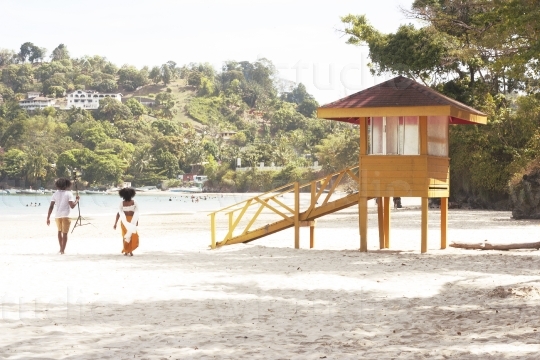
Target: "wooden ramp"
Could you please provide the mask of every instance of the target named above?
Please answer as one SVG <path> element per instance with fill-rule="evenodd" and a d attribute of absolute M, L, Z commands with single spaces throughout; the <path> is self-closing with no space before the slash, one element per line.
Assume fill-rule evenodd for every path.
<path fill-rule="evenodd" d="M 295 247 L 299 248 L 299 227 L 304 226 L 310 226 L 310 247 L 314 247 L 314 220 L 323 216 L 358 204 L 358 165 L 327 176 L 304 185 L 300 185 L 296 182 L 288 184 L 263 194 L 251 198 L 211 213 L 211 248 L 234 244 L 250 242 L 271 234 L 290 228 L 295 228 Z M 217 241 L 217 223 L 219 214 L 225 215 L 227 223 L 219 229 L 226 234 L 221 241 Z M 277 217 L 276 221 L 270 222 L 268 214 Z M 335 191 L 338 187 L 348 190 L 339 192 Z M 261 220 L 261 213 L 266 220 Z"/>

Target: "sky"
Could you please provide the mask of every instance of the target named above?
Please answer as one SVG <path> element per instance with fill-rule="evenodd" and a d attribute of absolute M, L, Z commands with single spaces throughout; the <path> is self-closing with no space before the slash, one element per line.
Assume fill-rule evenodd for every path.
<path fill-rule="evenodd" d="M 65 0 L 2 0 L 0 8 L 0 47 L 18 51 L 22 43 L 29 41 L 48 50 L 48 54 L 61 43 L 66 45 L 72 57 L 88 55 L 102 55 L 117 65 L 130 64 L 138 67 L 159 65 L 171 60 L 181 65 L 193 62 L 209 62 L 218 70 L 224 61 L 255 61 L 263 57 L 273 62 L 281 78 L 298 83 L 302 82 L 321 104 L 327 103 L 379 83 L 389 77 L 373 77 L 368 70 L 368 48 L 345 44 L 346 38 L 339 30 L 344 28 L 339 18 L 350 13 L 356 15 L 365 14 L 372 25 L 382 33 L 394 32 L 400 25 L 412 23 L 399 8 L 410 9 L 413 0 L 308 0 L 154 0 L 150 1 L 130 0 L 93 0 L 89 1 Z"/>

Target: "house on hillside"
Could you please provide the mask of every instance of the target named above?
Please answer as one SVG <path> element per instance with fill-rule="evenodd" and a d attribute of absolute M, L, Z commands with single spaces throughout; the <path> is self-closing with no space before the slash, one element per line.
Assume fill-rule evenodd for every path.
<path fill-rule="evenodd" d="M 230 130 L 226 130 L 228 131 L 224 131 L 220 132 L 219 136 L 224 140 L 230 140 L 237 132 Z"/>
<path fill-rule="evenodd" d="M 47 107 L 53 107 L 56 103 L 56 99 L 52 98 L 42 97 L 39 92 L 27 92 L 27 98 L 23 100 L 19 101 L 19 106 L 24 109 L 30 111 L 39 109 L 43 109 Z"/>
<path fill-rule="evenodd" d="M 133 97 L 127 98 L 123 98 L 122 101 L 124 102 L 130 99 L 134 99 L 138 101 L 143 105 L 148 107 L 152 107 L 155 106 L 155 99 L 150 98 L 146 97 L 134 96 Z"/>
<path fill-rule="evenodd" d="M 89 110 L 93 110 L 98 109 L 100 100 L 107 98 L 112 98 L 118 101 L 122 101 L 122 93 L 100 93 L 96 91 L 90 90 L 77 90 L 67 95 L 67 104 L 66 108 L 80 108 Z"/>
<path fill-rule="evenodd" d="M 179 179 L 181 177 L 183 182 L 191 182 L 193 181 L 196 174 L 188 173 L 190 174 L 185 174 L 179 175 Z"/>

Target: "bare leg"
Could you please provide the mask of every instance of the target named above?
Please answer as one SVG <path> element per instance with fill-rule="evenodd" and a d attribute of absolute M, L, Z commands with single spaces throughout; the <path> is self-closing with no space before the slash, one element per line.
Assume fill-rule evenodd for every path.
<path fill-rule="evenodd" d="M 60 231 L 58 231 L 58 238 L 60 249 L 60 253 L 62 253 L 62 232 Z"/>
<path fill-rule="evenodd" d="M 62 233 L 62 239 L 61 254 L 64 254 L 65 248 L 67 244 L 67 240 L 68 234 L 66 233 Z"/>

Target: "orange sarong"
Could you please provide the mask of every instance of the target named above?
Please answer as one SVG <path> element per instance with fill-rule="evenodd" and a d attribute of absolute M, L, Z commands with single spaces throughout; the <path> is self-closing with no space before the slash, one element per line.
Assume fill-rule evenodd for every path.
<path fill-rule="evenodd" d="M 123 243 L 123 248 L 122 253 L 129 253 L 133 251 L 138 247 L 139 243 L 139 238 L 138 233 L 133 233 L 131 237 L 131 241 L 129 243 L 124 240 L 124 237 L 127 232 L 127 230 L 121 222 L 122 235 Z M 132 216 L 126 216 L 127 221 L 131 222 Z"/>

